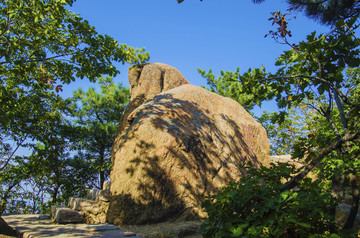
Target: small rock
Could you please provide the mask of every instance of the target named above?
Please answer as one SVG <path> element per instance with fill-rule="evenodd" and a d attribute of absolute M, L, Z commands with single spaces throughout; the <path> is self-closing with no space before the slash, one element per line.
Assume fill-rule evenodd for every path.
<path fill-rule="evenodd" d="M 93 189 L 89 189 L 87 192 L 86 198 L 90 200 L 96 200 L 99 195 L 99 194 L 101 190 Z"/>
<path fill-rule="evenodd" d="M 68 207 L 75 210 L 89 212 L 95 214 L 97 214 L 103 211 L 104 209 L 104 208 L 101 203 L 100 203 L 97 201 L 90 200 L 78 198 L 70 198 L 69 200 Z"/>
<path fill-rule="evenodd" d="M 104 182 L 103 185 L 103 190 L 110 190 L 111 182 Z"/>
<path fill-rule="evenodd" d="M 81 212 L 77 211 L 67 208 L 57 208 L 54 215 L 53 222 L 61 224 L 76 223 L 82 223 L 84 220 L 84 212 Z"/>
<path fill-rule="evenodd" d="M 351 206 L 347 204 L 342 203 L 341 205 L 340 203 L 336 209 L 336 222 L 341 226 L 343 226 L 347 220 L 348 217 L 350 212 Z M 360 209 L 359 209 L 355 220 L 353 228 L 356 229 L 360 229 Z"/>
<path fill-rule="evenodd" d="M 98 195 L 97 200 L 105 202 L 109 202 L 110 200 L 110 190 L 101 190 L 99 194 Z"/>
<path fill-rule="evenodd" d="M 50 213 L 50 219 L 53 220 L 54 220 L 55 216 L 57 210 L 63 208 L 67 208 L 64 206 L 51 206 Z"/>

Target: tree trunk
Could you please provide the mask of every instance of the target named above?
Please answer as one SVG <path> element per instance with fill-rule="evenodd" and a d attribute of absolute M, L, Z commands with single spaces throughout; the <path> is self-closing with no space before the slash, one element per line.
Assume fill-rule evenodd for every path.
<path fill-rule="evenodd" d="M 332 144 L 328 147 L 323 149 L 318 156 L 315 157 L 310 159 L 310 161 L 304 168 L 300 173 L 293 177 L 290 181 L 286 182 L 282 188 L 281 187 L 280 192 L 286 191 L 296 187 L 299 182 L 327 155 L 331 152 L 339 148 L 346 142 L 355 140 L 360 137 L 360 130 L 350 135 L 342 137 L 342 138 L 333 144 Z"/>
<path fill-rule="evenodd" d="M 359 189 L 357 185 L 357 179 L 355 175 L 354 174 L 350 174 L 349 177 L 350 177 L 350 181 L 352 192 L 352 196 L 353 200 L 351 205 L 351 209 L 347 220 L 343 228 L 343 230 L 352 228 L 356 219 L 357 214 L 359 207 Z"/>
<path fill-rule="evenodd" d="M 104 188 L 103 187 L 103 185 L 105 181 L 105 170 L 104 172 L 105 161 L 104 156 L 105 158 L 105 152 L 103 149 L 100 154 L 100 162 L 101 168 L 99 172 L 100 186 L 99 190 L 100 189 Z"/>
<path fill-rule="evenodd" d="M 59 185 L 55 185 L 57 186 L 55 187 L 53 192 L 52 195 L 52 203 L 55 204 L 56 204 L 57 200 L 57 194 L 58 196 L 60 186 Z"/>

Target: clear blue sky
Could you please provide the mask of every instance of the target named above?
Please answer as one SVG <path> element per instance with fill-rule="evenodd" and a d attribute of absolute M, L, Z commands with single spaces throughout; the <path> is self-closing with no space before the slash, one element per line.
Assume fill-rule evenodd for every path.
<path fill-rule="evenodd" d="M 190 83 L 198 86 L 206 85 L 206 81 L 198 73 L 196 69 L 200 68 L 205 70 L 212 69 L 215 74 L 219 76 L 220 70 L 232 71 L 239 67 L 242 72 L 251 67 L 259 67 L 263 64 L 269 71 L 274 71 L 275 58 L 281 54 L 286 47 L 276 43 L 270 37 L 264 38 L 265 34 L 271 29 L 275 29 L 268 20 L 271 16 L 271 12 L 280 10 L 284 13 L 288 6 L 285 0 L 267 0 L 262 4 L 255 4 L 250 0 L 195 0 L 185 0 L 181 5 L 175 0 L 77 0 L 70 9 L 88 21 L 99 33 L 110 35 L 121 43 L 138 48 L 144 47 L 151 55 L 150 62 L 159 62 L 168 64 L 178 69 Z M 315 30 L 319 32 L 328 32 L 328 28 L 321 26 L 299 13 L 296 19 L 290 22 L 289 27 L 293 34 L 292 41 L 297 42 L 305 39 L 305 36 Z M 119 68 L 122 73 L 115 78 L 115 82 L 128 86 L 127 73 L 127 66 L 119 64 Z M 70 96 L 73 89 L 80 87 L 85 89 L 91 85 L 85 80 L 79 80 L 69 87 L 65 87 L 65 95 Z"/>

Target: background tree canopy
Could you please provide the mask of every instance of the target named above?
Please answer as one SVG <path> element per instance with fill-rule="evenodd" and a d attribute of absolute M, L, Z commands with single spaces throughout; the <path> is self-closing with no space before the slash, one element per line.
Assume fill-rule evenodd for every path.
<path fill-rule="evenodd" d="M 287 0 L 291 10 L 303 10 L 308 17 L 312 18 L 317 21 L 319 21 L 323 24 L 332 25 L 337 21 L 341 19 L 348 19 L 357 16 L 360 12 L 360 5 L 359 1 L 355 0 Z M 258 4 L 264 2 L 267 0 L 253 0 L 251 1 Z M 185 0 L 178 0 L 178 3 L 181 3 Z"/>
<path fill-rule="evenodd" d="M 44 171 L 38 171 L 44 163 L 53 168 L 67 168 L 56 163 L 62 163 L 66 160 L 68 151 L 66 140 L 67 119 L 63 113 L 68 110 L 69 100 L 62 99 L 57 93 L 62 90 L 62 85 L 70 83 L 78 78 L 86 78 L 94 82 L 103 75 L 115 76 L 120 72 L 114 67 L 114 62 L 129 63 L 142 63 L 150 57 L 143 49 L 135 49 L 119 43 L 110 36 L 98 34 L 94 27 L 90 26 L 88 22 L 68 9 L 74 1 L 56 0 L 38 0 L 26 1 L 2 0 L 0 6 L 0 132 L 0 145 L 1 149 L 0 166 L 1 206 L 0 213 L 4 212 L 6 204 L 13 198 L 19 197 L 19 192 L 23 191 L 21 182 L 33 175 L 38 178 Z M 56 202 L 59 189 L 65 179 L 61 177 L 61 171 L 53 171 L 54 175 L 48 182 L 52 184 L 52 201 Z M 34 155 L 28 156 L 18 156 L 16 153 L 20 148 L 26 148 Z"/>

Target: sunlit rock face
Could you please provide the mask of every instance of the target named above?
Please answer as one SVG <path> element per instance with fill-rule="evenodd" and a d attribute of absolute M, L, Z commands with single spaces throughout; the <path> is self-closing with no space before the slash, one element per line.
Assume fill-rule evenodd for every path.
<path fill-rule="evenodd" d="M 253 161 L 255 165 L 269 165 L 269 145 L 265 129 L 257 122 L 235 101 L 210 92 L 200 87 L 182 83 L 182 85 L 174 87 L 168 86 L 169 90 L 156 94 L 126 115 L 121 119 L 127 123 L 118 133 L 112 154 L 113 166 L 111 174 L 111 199 L 106 221 L 117 225 L 124 224 L 144 224 L 155 223 L 174 219 L 181 220 L 199 219 L 204 216 L 201 206 L 204 197 L 213 194 L 230 181 L 238 179 L 242 173 L 237 167 L 245 158 Z M 135 86 L 131 94 L 141 94 Z"/>
<path fill-rule="evenodd" d="M 117 136 L 114 142 L 113 148 L 113 152 L 115 152 L 119 146 L 119 140 L 131 123 L 129 120 L 129 116 L 132 112 L 146 101 L 152 99 L 156 95 L 164 91 L 189 83 L 179 71 L 175 68 L 171 66 L 165 64 L 159 63 L 149 63 L 141 66 L 137 65 L 133 66 L 128 69 L 128 76 L 130 87 L 131 97 L 130 101 L 122 115 L 119 122 Z M 112 163 L 115 157 L 113 153 L 112 158 Z"/>

